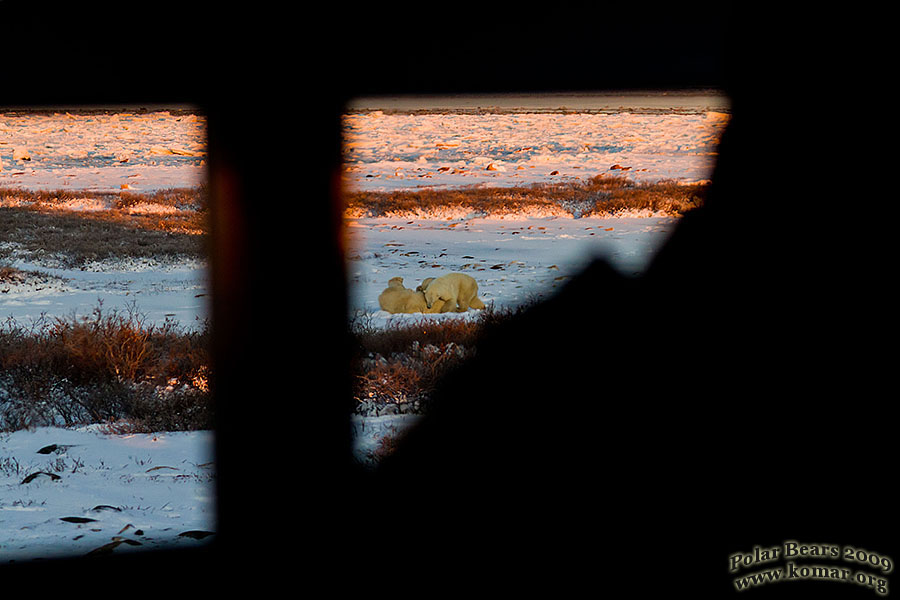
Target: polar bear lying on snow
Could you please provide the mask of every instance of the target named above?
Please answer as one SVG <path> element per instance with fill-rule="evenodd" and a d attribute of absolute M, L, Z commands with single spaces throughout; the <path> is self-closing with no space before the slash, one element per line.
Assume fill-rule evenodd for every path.
<path fill-rule="evenodd" d="M 378 299 L 381 309 L 391 313 L 440 313 L 444 305 L 443 301 L 428 307 L 425 295 L 422 291 L 410 289 L 403 287 L 403 277 L 395 277 L 390 280 L 387 288 L 380 294 Z"/>
<path fill-rule="evenodd" d="M 431 312 L 466 312 L 469 308 L 478 309 L 484 309 L 485 305 L 477 295 L 478 288 L 476 280 L 471 276 L 461 273 L 450 273 L 441 277 L 425 279 L 416 291 L 424 293 L 425 300 L 427 309 Z"/>

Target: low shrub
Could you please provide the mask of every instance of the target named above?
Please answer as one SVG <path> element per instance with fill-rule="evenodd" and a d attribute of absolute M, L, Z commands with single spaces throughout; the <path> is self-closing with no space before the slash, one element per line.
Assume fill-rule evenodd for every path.
<path fill-rule="evenodd" d="M 212 426 L 211 396 L 208 383 L 209 367 L 209 335 L 207 325 L 198 330 L 183 331 L 172 321 L 159 326 L 149 324 L 132 306 L 122 311 L 104 310 L 101 303 L 89 317 L 39 320 L 25 327 L 9 319 L 0 329 L 0 431 L 51 425 L 74 425 L 126 421 L 132 429 L 163 430 L 207 429 Z"/>
<path fill-rule="evenodd" d="M 385 327 L 376 327 L 363 318 L 351 322 L 351 331 L 356 344 L 352 370 L 354 377 L 353 394 L 358 406 L 414 403 L 417 412 L 425 412 L 435 386 L 457 366 L 475 356 L 478 342 L 484 331 L 526 308 L 497 310 L 489 306 L 473 318 L 416 319 L 392 323 Z"/>

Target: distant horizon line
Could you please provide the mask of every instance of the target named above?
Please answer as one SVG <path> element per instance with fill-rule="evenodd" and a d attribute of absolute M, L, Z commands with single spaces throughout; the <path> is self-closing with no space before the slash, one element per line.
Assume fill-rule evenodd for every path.
<path fill-rule="evenodd" d="M 709 88 L 680 88 L 668 90 L 601 90 L 595 91 L 523 92 L 432 94 L 388 94 L 355 97 L 346 103 L 345 111 L 368 111 L 383 110 L 409 112 L 449 110 L 461 111 L 524 111 L 529 110 L 552 111 L 577 111 L 581 110 L 604 111 L 618 111 L 629 108 L 636 109 L 662 110 L 666 109 L 697 110 L 716 109 L 726 111 L 730 109 L 730 100 L 724 92 Z"/>
<path fill-rule="evenodd" d="M 75 114 L 122 112 L 147 113 L 152 112 L 167 111 L 179 113 L 204 113 L 202 105 L 178 102 L 168 103 L 149 102 L 147 103 L 103 103 L 75 104 L 42 104 L 0 105 L 0 114 L 12 112 L 55 113 L 67 112 Z"/>

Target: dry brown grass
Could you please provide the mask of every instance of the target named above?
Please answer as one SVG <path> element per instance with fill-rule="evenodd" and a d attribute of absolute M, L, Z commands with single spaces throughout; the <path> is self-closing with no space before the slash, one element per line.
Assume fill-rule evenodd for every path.
<path fill-rule="evenodd" d="M 422 189 L 393 192 L 353 191 L 345 193 L 345 208 L 349 213 L 373 216 L 435 211 L 448 208 L 462 208 L 469 212 L 494 213 L 534 210 L 562 209 L 576 216 L 610 216 L 626 211 L 648 211 L 679 216 L 702 205 L 707 184 L 682 184 L 672 181 L 638 183 L 624 177 L 603 174 L 585 181 L 545 183 L 503 188 Z"/>
<path fill-rule="evenodd" d="M 0 265 L 0 282 L 22 282 L 25 278 L 24 272 L 12 266 L 4 265 Z"/>
<path fill-rule="evenodd" d="M 373 458 L 377 461 L 381 461 L 392 454 L 396 450 L 398 446 L 400 436 L 394 432 L 381 438 L 373 454 Z"/>
<path fill-rule="evenodd" d="M 356 351 L 352 366 L 354 377 L 353 395 L 359 403 L 370 402 L 380 404 L 416 402 L 425 408 L 437 383 L 458 365 L 474 356 L 477 343 L 484 331 L 525 308 L 499 311 L 489 307 L 480 312 L 477 319 L 424 319 L 392 324 L 384 328 L 377 328 L 364 321 L 354 322 L 351 327 L 356 343 Z"/>
<path fill-rule="evenodd" d="M 13 243 L 0 250 L 0 259 L 21 258 L 36 260 L 51 257 L 66 267 L 77 268 L 88 262 L 113 258 L 178 258 L 201 259 L 206 256 L 208 224 L 207 195 L 205 187 L 188 190 L 164 190 L 146 196 L 131 193 L 113 194 L 89 194 L 64 191 L 33 191 L 0 189 L 0 239 Z M 88 197 L 111 206 L 106 210 L 65 210 L 66 202 Z M 135 212 L 139 206 L 169 207 L 169 212 Z"/>
<path fill-rule="evenodd" d="M 166 430 L 203 429 L 211 426 L 211 400 L 207 380 L 210 362 L 208 329 L 183 331 L 176 324 L 148 325 L 136 310 L 104 311 L 101 304 L 89 318 L 60 318 L 32 323 L 28 329 L 10 320 L 0 330 L 0 431 L 47 425 L 71 425 L 125 420 L 131 426 Z"/>
<path fill-rule="evenodd" d="M 415 344 L 422 346 L 445 346 L 452 343 L 462 346 L 473 345 L 484 328 L 489 323 L 503 318 L 507 313 L 488 308 L 480 312 L 477 319 L 431 319 L 411 320 L 407 322 L 394 322 L 383 328 L 374 327 L 364 320 L 356 320 L 351 325 L 360 353 L 373 353 L 387 356 L 399 352 L 407 351 Z"/>
<path fill-rule="evenodd" d="M 163 189 L 147 193 L 140 193 L 124 190 L 118 193 L 108 192 L 97 192 L 86 190 L 38 190 L 11 188 L 0 188 L 0 198 L 5 204 L 18 205 L 29 204 L 36 208 L 45 209 L 57 208 L 62 209 L 66 203 L 74 200 L 91 199 L 98 200 L 114 209 L 128 209 L 144 204 L 153 204 L 170 207 L 180 210 L 201 212 L 207 209 L 208 191 L 206 184 L 191 188 L 177 188 Z"/>

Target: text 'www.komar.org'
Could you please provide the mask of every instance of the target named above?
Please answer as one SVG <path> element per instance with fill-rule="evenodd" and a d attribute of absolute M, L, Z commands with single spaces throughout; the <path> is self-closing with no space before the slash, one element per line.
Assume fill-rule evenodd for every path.
<path fill-rule="evenodd" d="M 886 575 L 893 570 L 893 560 L 889 557 L 860 548 L 827 544 L 801 544 L 795 541 L 785 541 L 783 545 L 765 548 L 756 546 L 749 553 L 734 553 L 729 558 L 729 570 L 734 573 L 748 567 L 762 565 L 783 559 L 785 564 L 734 577 L 733 582 L 736 590 L 741 591 L 778 582 L 811 580 L 835 582 L 861 586 L 871 589 L 880 596 L 887 596 L 889 590 Z M 834 564 L 821 563 L 822 560 L 839 561 Z M 816 560 L 815 564 L 797 561 Z"/>

